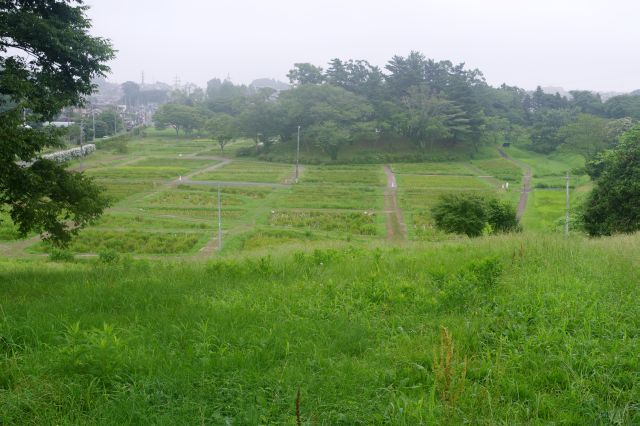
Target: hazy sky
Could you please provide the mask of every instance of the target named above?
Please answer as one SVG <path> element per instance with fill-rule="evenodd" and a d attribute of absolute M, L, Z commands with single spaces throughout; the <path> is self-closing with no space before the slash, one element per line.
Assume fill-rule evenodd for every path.
<path fill-rule="evenodd" d="M 363 59 L 382 67 L 395 53 L 405 56 L 413 49 L 437 60 L 448 59 L 482 70 L 490 85 L 505 83 L 531 89 L 538 85 L 610 91 L 628 91 L 640 88 L 640 56 L 637 51 L 640 40 L 640 0 L 544 0 L 530 1 L 508 0 L 328 0 L 308 2 L 303 0 L 179 0 L 88 0 L 95 34 L 111 39 L 118 53 L 109 79 L 120 82 L 128 80 L 139 81 L 143 69 L 146 82 L 172 82 L 177 75 L 182 83 L 191 82 L 204 86 L 209 78 L 230 76 L 235 83 L 248 83 L 255 78 L 266 77 L 287 81 L 286 74 L 294 62 L 309 62 L 323 66 L 333 57 Z"/>

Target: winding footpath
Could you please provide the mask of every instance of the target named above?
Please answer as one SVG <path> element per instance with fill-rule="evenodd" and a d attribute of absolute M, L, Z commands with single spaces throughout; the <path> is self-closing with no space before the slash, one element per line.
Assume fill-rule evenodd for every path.
<path fill-rule="evenodd" d="M 520 197 L 517 210 L 517 219 L 520 220 L 524 214 L 527 205 L 529 193 L 531 192 L 531 183 L 532 173 L 531 168 L 527 165 L 515 160 L 507 154 L 500 148 L 497 149 L 501 157 L 523 169 L 523 183 Z"/>
<path fill-rule="evenodd" d="M 402 212 L 399 206 L 397 198 L 397 185 L 394 173 L 389 165 L 385 165 L 384 169 L 387 179 L 387 186 L 385 192 L 385 209 L 387 233 L 387 239 L 397 241 L 407 241 L 407 234 L 406 225 L 403 218 Z"/>

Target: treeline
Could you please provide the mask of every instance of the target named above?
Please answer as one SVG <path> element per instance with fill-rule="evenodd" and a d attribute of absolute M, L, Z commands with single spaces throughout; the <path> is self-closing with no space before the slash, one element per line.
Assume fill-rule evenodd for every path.
<path fill-rule="evenodd" d="M 267 88 L 258 89 L 217 79 L 209 81 L 205 90 L 193 86 L 172 92 L 169 103 L 160 106 L 153 119 L 158 128 L 173 127 L 176 132 L 207 134 L 218 141 L 222 150 L 227 142 L 239 136 L 254 138 L 257 150 L 268 151 L 276 144 L 294 142 L 299 125 L 303 133 L 303 143 L 317 146 L 335 160 L 343 146 L 356 142 L 395 141 L 411 141 L 417 151 L 427 152 L 435 146 L 456 147 L 464 146 L 476 152 L 483 144 L 516 143 L 537 152 L 549 153 L 559 149 L 566 149 L 590 157 L 597 152 L 615 145 L 620 135 L 640 119 L 640 96 L 629 95 L 613 97 L 604 102 L 599 95 L 588 91 L 572 91 L 569 97 L 547 94 L 539 87 L 531 94 L 521 88 L 504 85 L 495 88 L 488 85 L 480 71 L 447 61 L 434 61 L 417 52 L 412 52 L 407 56 L 393 56 L 382 69 L 364 60 L 331 60 L 326 69 L 307 63 L 296 63 L 288 74 L 292 89 L 280 92 Z"/>

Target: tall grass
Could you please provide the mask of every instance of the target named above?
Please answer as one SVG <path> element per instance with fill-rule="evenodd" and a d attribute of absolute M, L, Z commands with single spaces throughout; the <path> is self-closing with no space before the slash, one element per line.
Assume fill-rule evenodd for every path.
<path fill-rule="evenodd" d="M 361 245 L 191 264 L 138 261 L 59 263 L 36 261 L 0 261 L 0 422 L 6 424 L 127 424 L 136 423 L 207 424 L 297 424 L 336 424 L 637 424 L 640 420 L 640 390 L 637 356 L 640 352 L 639 235 L 597 240 L 521 234 L 459 242 L 374 248 Z"/>

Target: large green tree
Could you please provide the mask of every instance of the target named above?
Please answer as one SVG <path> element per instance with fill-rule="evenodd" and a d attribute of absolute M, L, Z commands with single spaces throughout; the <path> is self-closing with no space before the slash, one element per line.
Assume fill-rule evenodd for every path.
<path fill-rule="evenodd" d="M 218 113 L 205 122 L 205 129 L 212 139 L 216 140 L 220 147 L 220 150 L 223 151 L 226 145 L 238 135 L 238 124 L 236 119 L 231 115 L 223 113 Z"/>
<path fill-rule="evenodd" d="M 607 120 L 590 114 L 579 114 L 573 121 L 565 125 L 558 130 L 558 135 L 559 139 L 563 140 L 562 148 L 568 151 L 582 154 L 586 158 L 590 158 L 598 152 L 608 148 L 613 141 L 609 136 L 609 132 L 607 126 Z"/>
<path fill-rule="evenodd" d="M 60 131 L 40 126 L 36 123 L 51 120 L 63 107 L 83 104 L 83 99 L 91 94 L 95 87 L 91 81 L 98 76 L 104 76 L 108 69 L 105 63 L 115 55 L 108 40 L 89 35 L 90 23 L 85 14 L 87 7 L 79 0 L 5 0 L 0 2 L 0 208 L 7 210 L 22 234 L 34 231 L 43 233 L 45 238 L 60 244 L 66 244 L 74 233 L 100 215 L 108 203 L 92 180 L 83 174 L 68 172 L 64 166 L 38 157 L 45 148 L 62 146 Z M 23 113 L 30 124 L 25 125 Z"/>
<path fill-rule="evenodd" d="M 190 134 L 195 130 L 201 128 L 204 124 L 205 120 L 204 113 L 198 109 L 191 106 L 173 103 L 169 103 L 161 106 L 154 114 L 153 119 L 155 125 L 157 129 L 163 129 L 167 127 L 172 127 L 176 132 L 177 137 L 182 129 L 186 134 Z"/>
<path fill-rule="evenodd" d="M 640 230 L 640 127 L 636 127 L 624 135 L 620 143 L 615 149 L 603 152 L 587 166 L 587 170 L 595 182 L 594 188 L 590 194 L 585 206 L 583 219 L 586 231 L 591 235 L 609 235 L 617 233 L 628 233 Z"/>
<path fill-rule="evenodd" d="M 469 120 L 463 110 L 455 103 L 446 99 L 430 94 L 424 85 L 411 87 L 408 91 L 408 95 L 405 99 L 406 117 L 404 133 L 418 144 L 423 151 L 428 145 L 432 146 L 434 142 L 456 141 L 470 133 Z"/>

